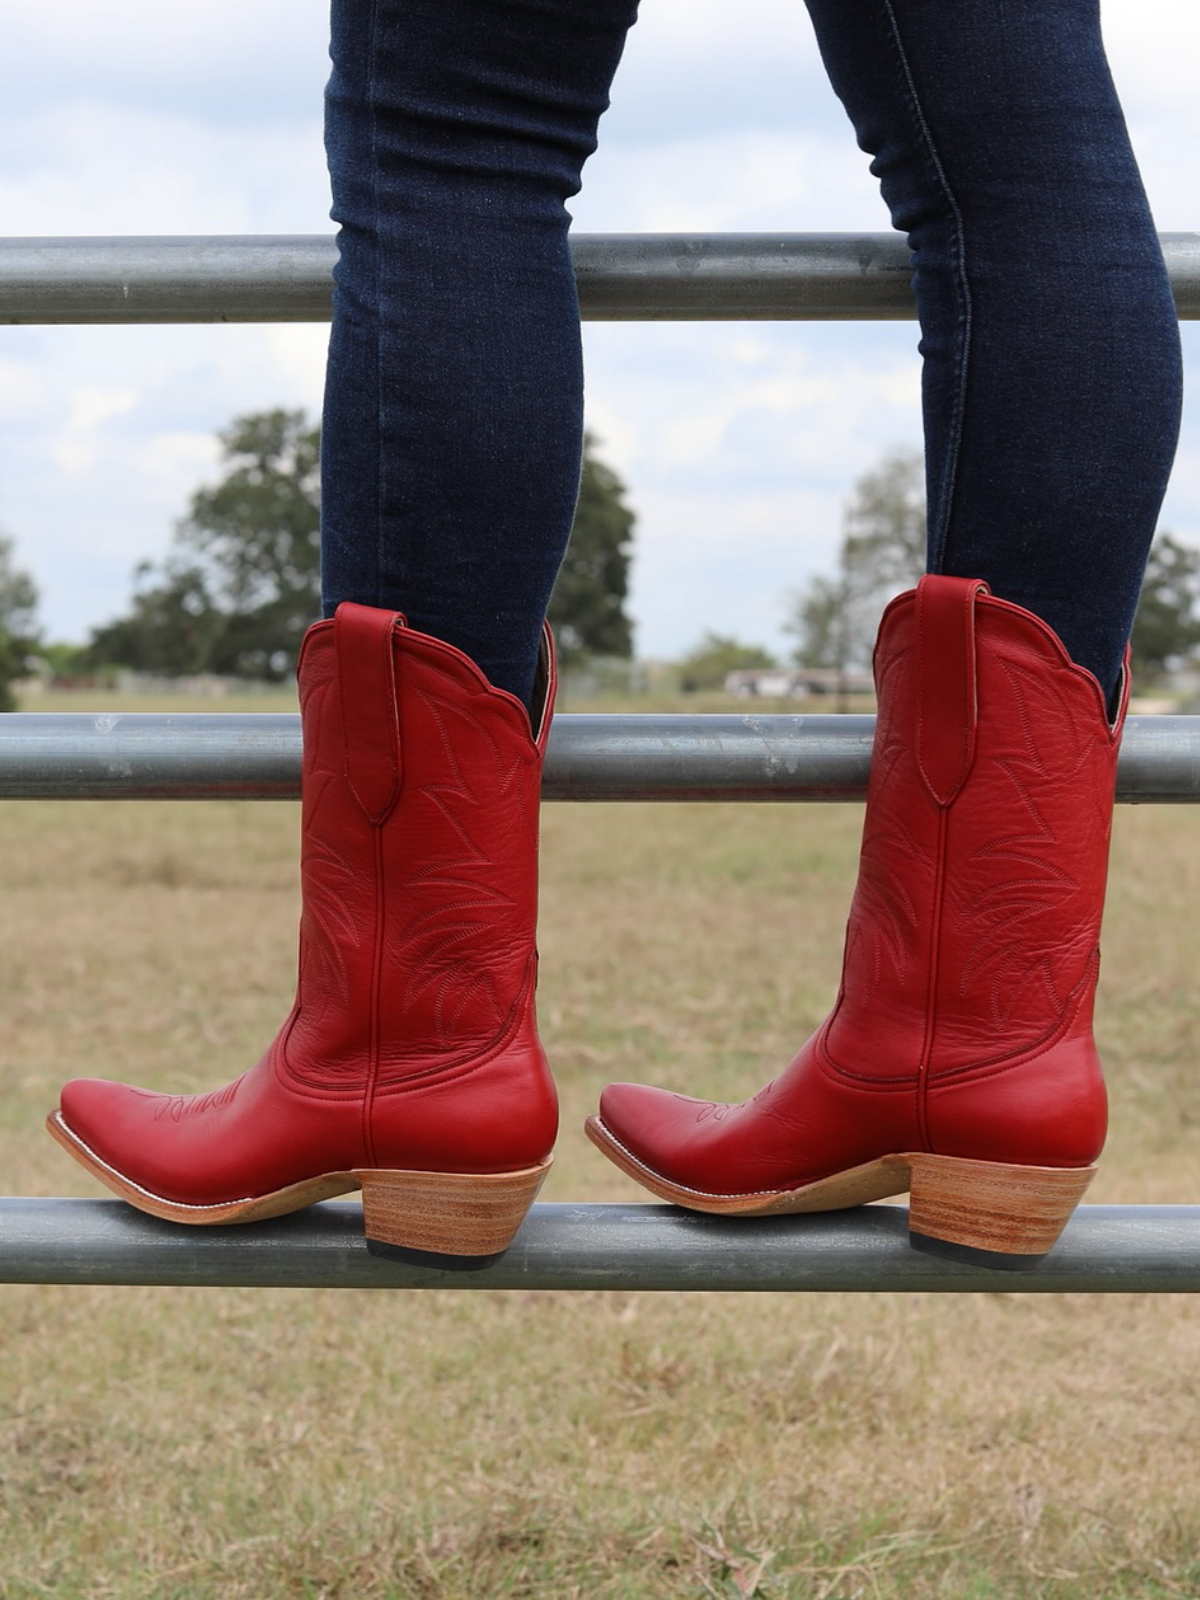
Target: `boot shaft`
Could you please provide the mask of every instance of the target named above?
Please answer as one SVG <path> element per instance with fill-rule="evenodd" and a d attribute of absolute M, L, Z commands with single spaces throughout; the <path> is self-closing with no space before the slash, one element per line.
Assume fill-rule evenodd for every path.
<path fill-rule="evenodd" d="M 344 604 L 335 618 L 309 629 L 298 669 L 303 729 L 302 881 L 303 905 L 298 1000 L 283 1046 L 290 1073 L 322 1090 L 358 1090 L 369 1077 L 375 1092 L 476 1062 L 522 1031 L 532 1034 L 540 779 L 555 687 L 548 648 L 536 735 L 517 699 L 490 686 L 471 662 L 452 647 L 408 629 L 397 614 Z"/>
<path fill-rule="evenodd" d="M 1095 983 L 1121 719 L 1111 727 L 1097 680 L 1071 662 L 1053 632 L 1033 615 L 989 595 L 982 584 L 938 577 L 892 603 L 883 619 L 874 658 L 879 707 L 860 873 L 849 921 L 843 989 L 825 1044 L 837 1065 L 877 1060 L 881 1028 L 892 1043 L 880 1075 L 925 1083 L 992 1074 L 1074 1039 L 1090 1050 L 1091 1001 Z"/>

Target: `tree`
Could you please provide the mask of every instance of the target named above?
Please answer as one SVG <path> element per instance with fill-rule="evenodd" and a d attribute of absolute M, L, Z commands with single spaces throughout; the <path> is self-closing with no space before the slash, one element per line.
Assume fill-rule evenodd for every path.
<path fill-rule="evenodd" d="M 776 665 L 774 658 L 765 650 L 757 646 L 743 644 L 735 638 L 708 631 L 693 650 L 680 662 L 680 687 L 685 693 L 721 688 L 730 672 L 748 669 L 769 669 Z"/>
<path fill-rule="evenodd" d="M 786 629 L 799 635 L 799 643 L 793 653 L 799 666 L 844 669 L 848 663 L 848 646 L 843 636 L 846 616 L 844 579 L 840 576 L 834 579 L 816 576 L 796 599 L 793 616 Z"/>
<path fill-rule="evenodd" d="M 306 627 L 320 615 L 320 429 L 309 423 L 303 411 L 276 410 L 239 418 L 219 436 L 228 473 L 217 485 L 194 493 L 189 513 L 176 531 L 179 550 L 203 579 L 207 597 L 226 622 L 213 641 L 208 670 L 220 673 L 281 679 L 292 671 Z M 202 598 L 192 585 L 195 604 L 202 607 Z"/>
<path fill-rule="evenodd" d="M 133 607 L 131 614 L 94 630 L 81 663 L 87 670 L 117 664 L 142 672 L 169 678 L 195 675 L 209 670 L 216 642 L 228 621 L 213 604 L 204 573 L 198 568 L 168 561 L 159 583 L 151 583 L 157 572 L 148 561 L 136 568 Z"/>
<path fill-rule="evenodd" d="M 320 433 L 300 411 L 277 410 L 238 418 L 219 435 L 226 472 L 217 484 L 196 490 L 164 562 L 138 566 L 131 613 L 94 631 L 85 656 L 89 666 L 121 665 L 167 677 L 205 672 L 273 679 L 290 675 L 306 628 L 320 613 Z M 625 611 L 633 520 L 618 476 L 594 457 L 591 437 L 587 438 L 578 508 L 569 545 L 549 610 L 565 666 L 591 657 L 632 655 L 632 626 Z"/>
<path fill-rule="evenodd" d="M 1159 532 L 1151 548 L 1131 637 L 1132 670 L 1135 681 L 1156 678 L 1190 657 L 1200 642 L 1200 551 L 1180 544 L 1169 532 Z"/>
<path fill-rule="evenodd" d="M 868 664 L 880 613 L 888 600 L 914 584 L 926 568 L 926 512 L 923 482 L 923 459 L 919 452 L 902 450 L 893 452 L 859 480 L 845 512 L 836 579 L 817 577 L 797 598 L 787 630 L 799 636 L 795 656 L 801 665 L 828 667 L 844 672 Z"/>
<path fill-rule="evenodd" d="M 320 613 L 320 555 L 319 428 L 310 425 L 303 411 L 276 410 L 240 417 L 219 435 L 226 474 L 217 484 L 196 491 L 163 565 L 140 564 L 132 614 L 95 631 L 87 653 L 94 664 L 116 663 L 169 677 L 204 671 L 277 680 L 291 673 L 305 629 Z"/>
<path fill-rule="evenodd" d="M 36 650 L 38 641 L 35 617 L 38 595 L 32 579 L 14 565 L 14 545 L 10 538 L 0 533 L 0 711 L 6 712 L 16 710 L 11 684 L 25 675 L 27 658 Z"/>
<path fill-rule="evenodd" d="M 926 513 L 921 483 L 921 457 L 915 453 L 895 452 L 859 481 L 847 509 L 837 577 L 816 576 L 796 598 L 787 629 L 799 637 L 794 656 L 801 665 L 840 669 L 867 664 L 879 616 L 887 599 L 916 583 L 925 568 Z M 1134 681 L 1151 680 L 1179 667 L 1200 648 L 1200 551 L 1182 544 L 1169 532 L 1158 533 L 1150 552 L 1130 641 Z"/>
<path fill-rule="evenodd" d="M 624 502 L 624 486 L 615 471 L 596 459 L 594 438 L 586 436 L 579 498 L 567 551 L 551 599 L 549 614 L 562 665 L 570 667 L 593 657 L 630 657 L 633 652 L 632 624 L 625 610 L 635 517 Z"/>

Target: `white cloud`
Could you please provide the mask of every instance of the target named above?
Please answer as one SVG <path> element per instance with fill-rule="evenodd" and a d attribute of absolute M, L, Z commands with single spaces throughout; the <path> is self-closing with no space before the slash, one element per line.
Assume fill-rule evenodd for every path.
<path fill-rule="evenodd" d="M 634 146 L 601 149 L 586 172 L 583 191 L 572 207 L 577 227 L 585 231 L 790 231 L 887 230 L 890 222 L 866 163 L 851 139 L 749 129 L 724 137 L 707 133 L 665 142 L 650 149 Z"/>
<path fill-rule="evenodd" d="M 78 101 L 36 112 L 21 120 L 0 119 L 5 148 L 25 153 L 0 163 L 0 211 L 10 234 L 43 235 L 280 232 L 329 232 L 327 188 L 318 122 L 237 131 L 162 112 L 135 111 L 94 101 Z"/>
<path fill-rule="evenodd" d="M 226 126 L 261 125 L 283 117 L 319 118 L 321 89 L 327 74 L 328 0 L 204 0 L 204 4 L 165 4 L 142 0 L 7 0 L 4 10 L 4 115 L 79 98 L 106 99 L 115 105 L 213 118 Z"/>
<path fill-rule="evenodd" d="M 136 391 L 129 389 L 108 389 L 88 385 L 69 396 L 66 422 L 60 433 L 48 443 L 49 452 L 57 467 L 69 477 L 79 477 L 95 467 L 104 443 L 105 424 L 111 420 L 126 415 L 134 409 L 138 398 Z"/>
<path fill-rule="evenodd" d="M 312 355 L 300 362 L 301 347 L 321 348 L 326 329 L 229 326 L 172 329 L 104 327 L 5 330 L 12 343 L 25 348 L 0 369 L 0 512 L 41 592 L 41 616 L 51 636 L 83 639 L 91 626 L 116 614 L 127 604 L 133 567 L 140 559 L 161 557 L 195 487 L 215 474 L 218 452 L 215 433 L 236 415 L 277 405 L 303 406 L 315 416 L 320 400 L 320 362 Z M 35 374 L 36 407 L 19 410 L 27 374 Z"/>
<path fill-rule="evenodd" d="M 787 593 L 833 563 L 847 490 L 885 451 L 919 441 L 919 370 L 909 330 L 893 327 L 656 324 L 637 327 L 607 324 L 588 327 L 589 419 L 603 452 L 627 481 L 638 520 L 631 602 L 640 650 L 655 657 L 679 654 L 707 627 L 786 650 L 783 628 Z"/>
<path fill-rule="evenodd" d="M 18 422 L 26 424 L 46 408 L 49 389 L 46 376 L 36 362 L 0 356 L 0 419 L 6 426 Z"/>
<path fill-rule="evenodd" d="M 706 630 L 724 633 L 784 653 L 790 646 L 784 631 L 790 594 L 815 572 L 829 568 L 835 559 L 842 497 L 836 492 L 799 489 L 768 495 L 741 489 L 734 492 L 651 492 L 637 497 L 638 508 L 655 534 L 641 543 L 631 588 L 630 610 L 634 619 L 638 652 L 646 657 L 670 659 L 685 653 Z"/>
<path fill-rule="evenodd" d="M 149 480 L 168 486 L 173 493 L 181 482 L 193 485 L 213 476 L 217 469 L 220 454 L 217 439 L 210 433 L 170 431 L 152 437 L 140 446 L 139 465 Z"/>
<path fill-rule="evenodd" d="M 301 404 L 316 414 L 320 408 L 323 393 L 329 330 L 326 325 L 286 324 L 265 329 L 271 364 L 280 384 L 294 398 L 289 404 Z"/>
<path fill-rule="evenodd" d="M 688 648 L 705 626 L 778 645 L 785 593 L 833 559 L 844 499 L 855 478 L 892 445 L 920 437 L 913 325 L 591 325 L 587 331 L 590 418 L 641 516 L 633 601 L 643 648 L 661 654 Z M 0 204 L 8 233 L 328 232 L 320 125 L 328 0 L 213 0 L 182 7 L 151 0 L 8 0 L 0 72 Z M 133 562 L 162 552 L 193 488 L 216 470 L 215 431 L 237 414 L 274 405 L 320 406 L 326 328 L 0 329 L 0 515 L 43 589 L 42 615 L 52 635 L 78 637 L 126 604 Z M 800 0 L 741 0 L 735 11 L 690 0 L 646 0 L 575 215 L 585 231 L 884 229 L 887 222 L 867 165 L 828 86 Z M 1194 65 L 1200 57 L 1200 9 L 1193 0 L 1105 0 L 1106 34 L 1160 227 L 1200 229 L 1195 170 L 1200 128 Z M 1200 418 L 1190 398 L 1184 444 L 1162 522 L 1200 544 Z M 1196 330 L 1186 329 L 1189 369 L 1200 359 Z"/>

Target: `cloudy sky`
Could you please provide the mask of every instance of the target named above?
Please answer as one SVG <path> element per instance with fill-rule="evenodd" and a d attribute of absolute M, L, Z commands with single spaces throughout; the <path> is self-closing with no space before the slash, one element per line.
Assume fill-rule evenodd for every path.
<path fill-rule="evenodd" d="M 855 479 L 891 447 L 920 442 L 914 324 L 703 324 L 587 326 L 590 420 L 606 456 L 626 480 L 639 519 L 632 605 L 642 656 L 676 656 L 709 627 L 779 649 L 789 592 L 833 563 L 843 502 Z M 5 46 L 0 69 L 0 214 L 9 235 L 330 232 L 319 120 L 326 65 L 326 0 L 0 0 Z M 239 413 L 280 405 L 319 409 L 326 328 L 292 327 L 0 328 L 0 522 L 40 586 L 42 619 L 50 638 L 76 640 L 127 606 L 135 563 L 161 554 L 193 488 L 216 473 L 215 431 Z M 800 0 L 645 0 L 575 217 L 583 231 L 882 230 L 888 219 L 823 77 Z M 1159 224 L 1167 231 L 1200 231 L 1200 9 L 1195 0 L 1106 0 L 1106 35 Z M 1200 546 L 1200 402 L 1193 395 L 1163 525 Z M 1200 335 L 1184 324 L 1189 381 L 1200 394 Z"/>

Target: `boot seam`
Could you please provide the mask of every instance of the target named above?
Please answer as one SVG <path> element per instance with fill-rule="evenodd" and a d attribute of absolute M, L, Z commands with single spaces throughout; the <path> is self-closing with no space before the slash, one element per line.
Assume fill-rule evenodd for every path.
<path fill-rule="evenodd" d="M 448 1082 L 487 1067 L 512 1044 L 514 1038 L 520 1031 L 535 988 L 537 961 L 535 955 L 530 960 L 526 979 L 506 1018 L 502 1030 L 472 1055 L 448 1066 L 443 1063 L 428 1066 L 392 1081 L 385 1080 L 377 1070 L 372 1083 L 369 1065 L 357 1081 L 343 1085 L 319 1085 L 297 1076 L 286 1057 L 286 1037 L 297 1019 L 298 1012 L 289 1019 L 284 1036 L 276 1042 L 273 1052 L 277 1073 L 288 1093 L 316 1102 L 360 1099 L 374 1101 L 443 1081 Z M 536 1040 L 536 1027 L 531 1023 L 531 1034 Z"/>
<path fill-rule="evenodd" d="M 859 1073 L 843 1065 L 834 1058 L 828 1047 L 828 1037 L 837 1007 L 835 1011 L 819 1031 L 814 1043 L 813 1058 L 817 1066 L 827 1078 L 874 1091 L 913 1093 L 919 1086 L 920 1078 L 919 1071 L 903 1076 L 878 1077 L 865 1073 Z"/>
<path fill-rule="evenodd" d="M 374 918 L 368 1052 L 366 1079 L 362 1093 L 362 1141 L 368 1165 L 374 1166 L 376 1162 L 373 1128 L 374 1102 L 380 1074 L 381 1026 L 381 1008 L 386 920 L 386 881 L 384 872 L 383 829 L 377 822 L 373 827 L 374 867 Z"/>
<path fill-rule="evenodd" d="M 937 999 L 940 975 L 940 959 L 946 879 L 946 865 L 949 849 L 950 809 L 944 806 L 939 808 L 938 829 L 932 899 L 932 914 L 929 936 L 924 1025 L 920 1057 L 918 1062 L 915 1112 L 923 1150 L 932 1151 L 929 1121 L 928 1095 L 937 1029 Z"/>

